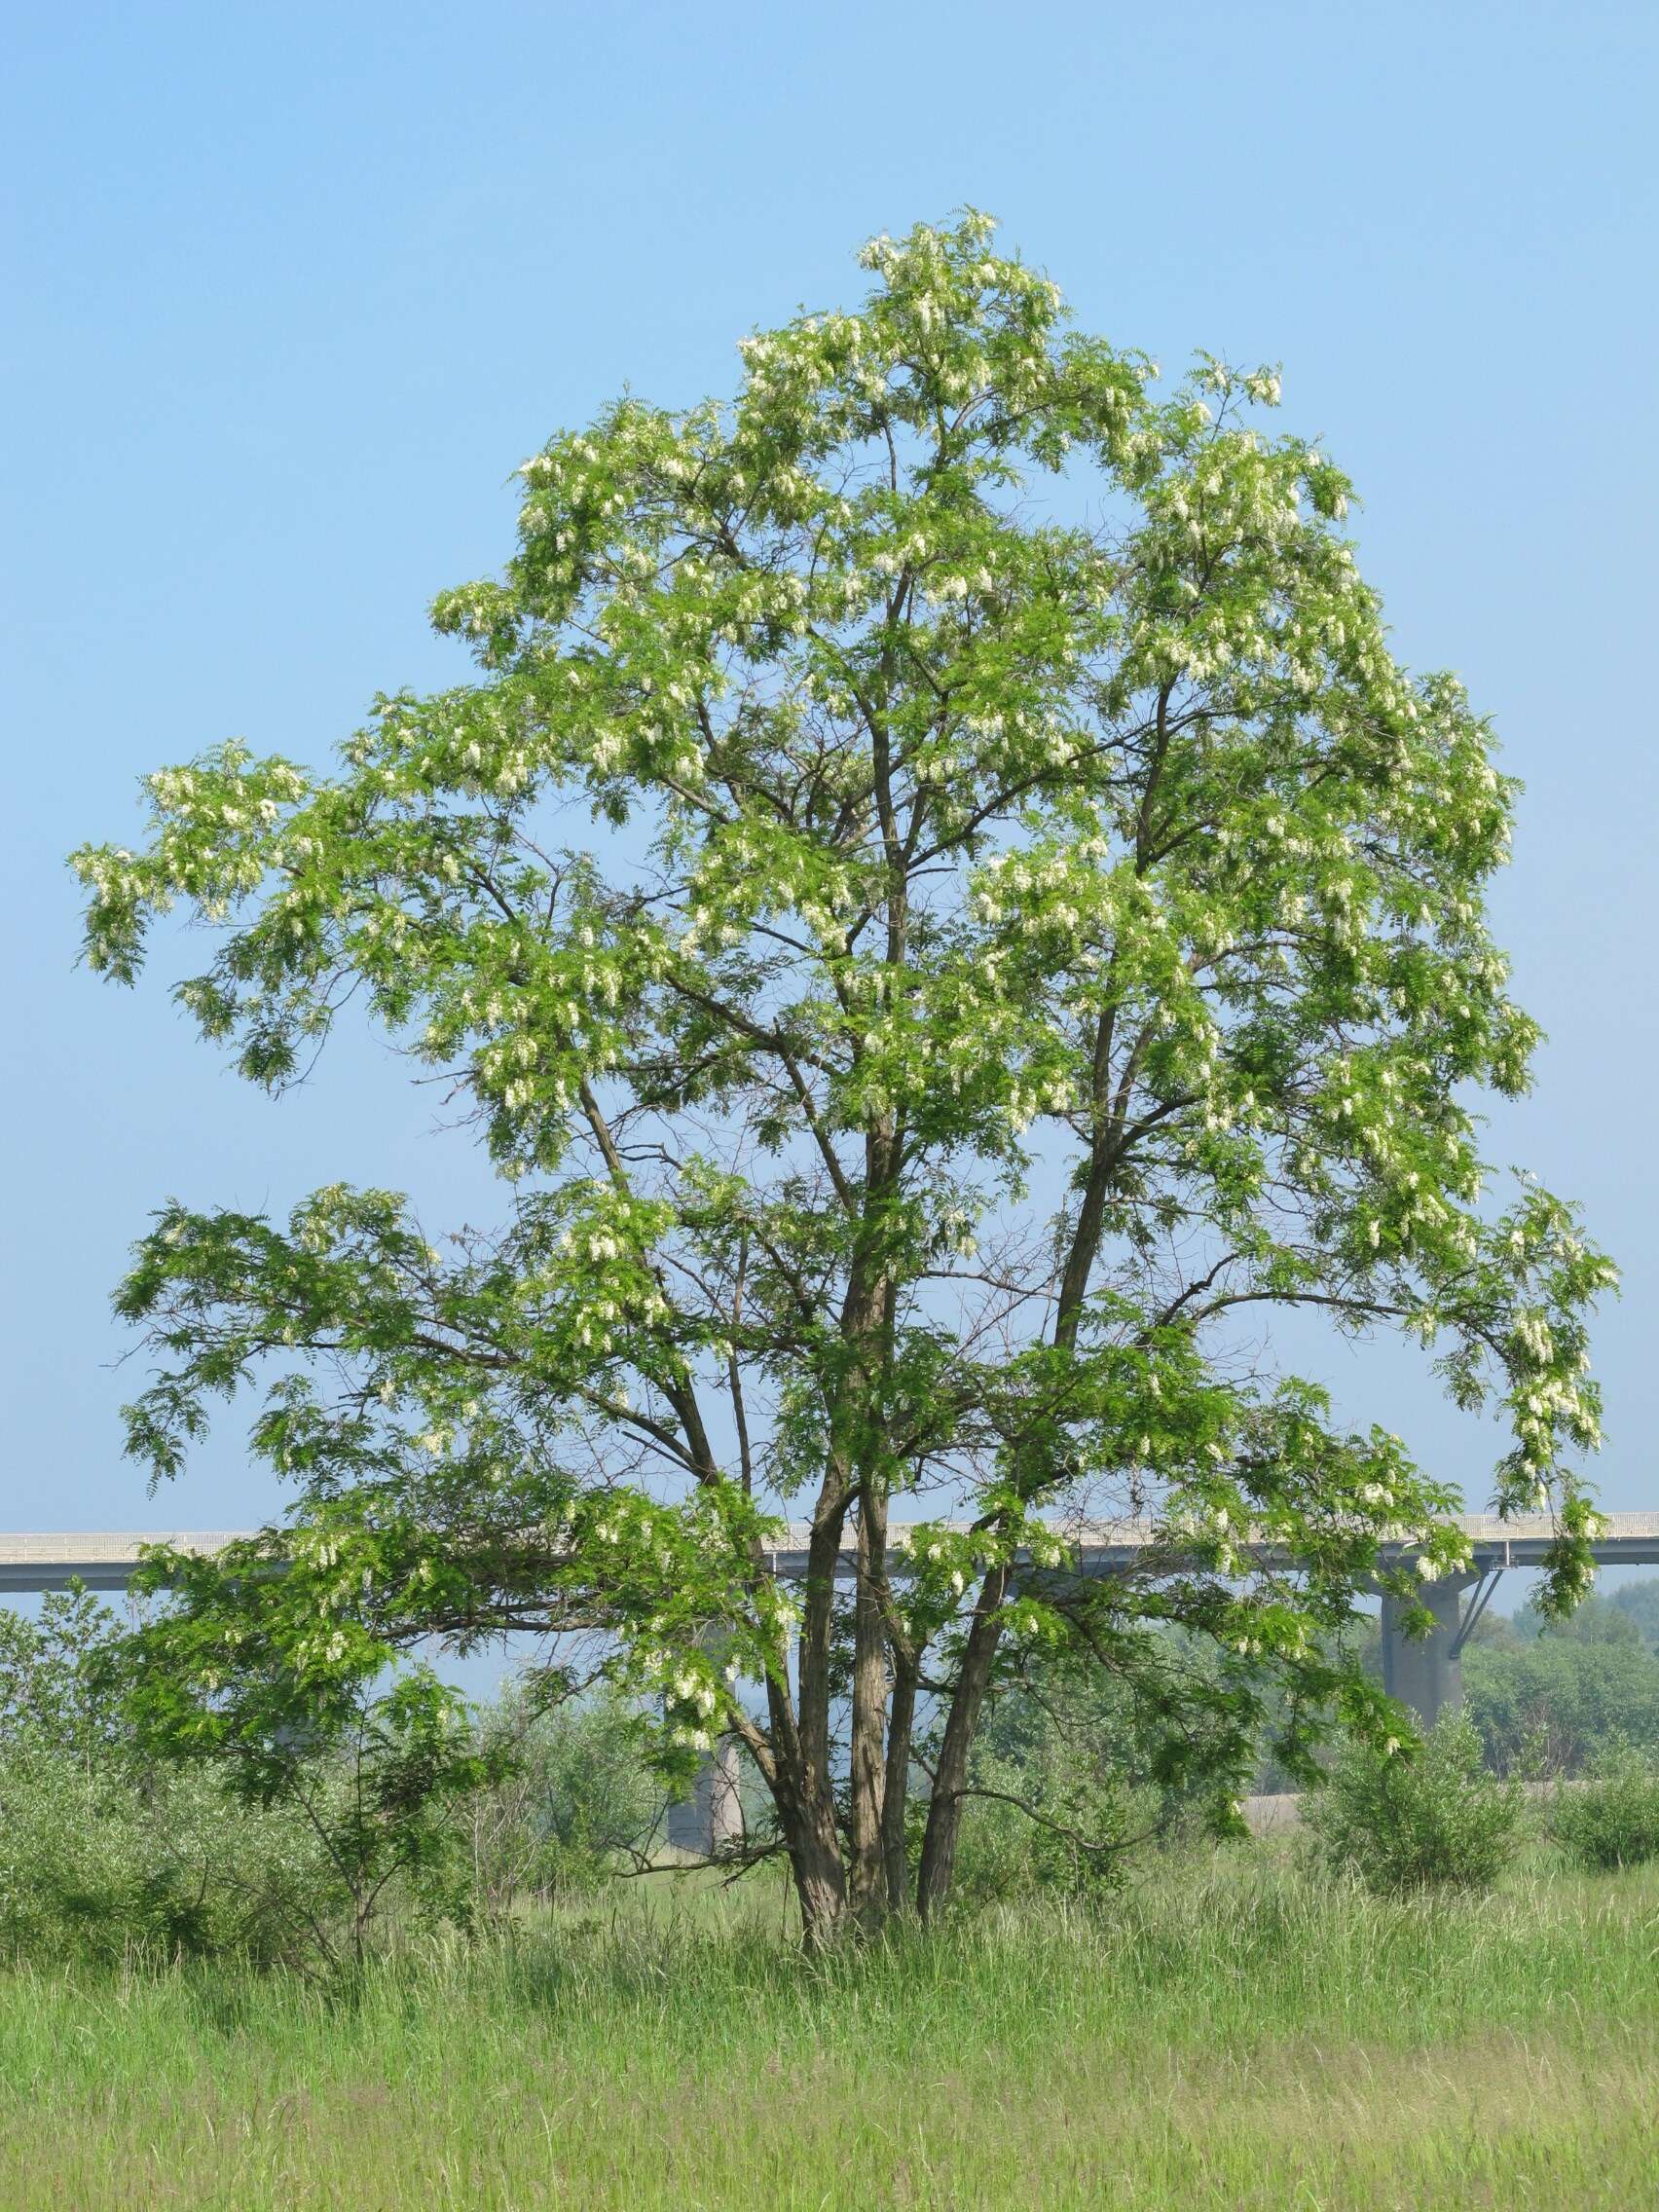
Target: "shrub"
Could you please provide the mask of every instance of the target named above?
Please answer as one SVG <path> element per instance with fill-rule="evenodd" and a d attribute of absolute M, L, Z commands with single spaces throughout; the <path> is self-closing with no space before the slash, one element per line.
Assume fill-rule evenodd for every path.
<path fill-rule="evenodd" d="M 1609 1754 L 1598 1775 L 1558 1796 L 1551 1825 L 1555 1837 L 1581 1865 L 1597 1870 L 1613 1870 L 1659 1857 L 1659 1761 L 1632 1748 Z"/>
<path fill-rule="evenodd" d="M 1124 1696 L 1100 1691 L 1059 1672 L 1044 1681 L 1044 1695 L 1016 1689 L 998 1701 L 974 1756 L 958 1846 L 955 1890 L 963 1903 L 981 1904 L 1048 1892 L 1080 1897 L 1108 1893 L 1120 1886 L 1129 1838 L 1156 1821 L 1157 1792 L 1136 1788 L 1132 1706 Z"/>
<path fill-rule="evenodd" d="M 958 1851 L 956 1882 L 960 1895 L 978 1902 L 1051 1891 L 1083 1898 L 1115 1892 L 1142 1845 L 1184 1848 L 1198 1838 L 1241 1833 L 1234 1802 L 1241 1785 L 1240 1756 L 1248 1755 L 1251 1721 L 1232 1701 L 1216 1705 L 1217 1663 L 1201 1641 L 1164 1628 L 1120 1639 L 1114 1671 L 1028 1659 L 1026 1674 L 1002 1689 L 987 1713 L 974 1755 Z"/>
<path fill-rule="evenodd" d="M 1134 1824 L 1131 1795 L 1120 1778 L 1047 1761 L 1036 1771 L 993 1758 L 977 1762 L 973 1794 L 966 1805 L 958 1846 L 955 1894 L 964 1904 L 981 1904 L 1050 1892 L 1084 1898 L 1111 1893 L 1122 1884 L 1125 1852 Z"/>
<path fill-rule="evenodd" d="M 294 1959 L 311 1948 L 313 1930 L 335 1911 L 330 1875 L 313 1840 L 282 1815 L 229 1804 L 206 1775 L 161 1771 L 140 1775 L 110 1757 L 91 1761 L 36 1737 L 7 1746 L 0 1757 L 0 1955 L 16 1960 L 111 1962 L 141 1952 L 203 1957 L 233 1954 L 260 1965 Z"/>
<path fill-rule="evenodd" d="M 644 1757 L 636 1710 L 612 1689 L 541 1711 L 527 1687 L 510 1685 L 479 1718 L 480 1745 L 502 1769 L 492 1785 L 459 1803 L 456 1818 L 463 1833 L 477 1904 L 488 1916 L 507 1913 L 521 1896 L 550 1899 L 593 1893 L 628 1850 L 646 1847 L 663 1814 L 666 1790 Z"/>
<path fill-rule="evenodd" d="M 1461 1714 L 1445 1716 L 1418 1749 L 1389 1751 L 1355 1742 L 1339 1756 L 1323 1788 L 1309 1798 L 1304 1818 L 1313 1851 L 1326 1864 L 1352 1872 L 1373 1892 L 1398 1894 L 1428 1887 L 1488 1888 L 1495 1881 L 1514 1853 L 1522 1811 L 1520 1787 L 1499 1782 L 1483 1767 L 1479 1736 Z"/>
<path fill-rule="evenodd" d="M 160 1765 L 141 1756 L 125 1722 L 111 1662 L 122 1645 L 121 1622 L 81 1588 L 46 1597 L 36 1622 L 0 1607 L 0 1956 L 47 1961 L 114 1961 L 138 1951 L 200 1956 L 233 1953 L 259 1963 L 289 1957 L 331 1909 L 330 1883 L 313 1837 L 276 1814 L 228 1803 L 208 1776 Z"/>
<path fill-rule="evenodd" d="M 464 1920 L 472 1910 L 465 1860 L 448 1811 L 453 1783 L 491 1771 L 453 1726 L 449 1698 L 415 1672 L 365 1704 L 362 1724 L 313 1751 L 302 1730 L 273 1726 L 265 1740 L 240 1747 L 242 1761 L 173 1755 L 131 1726 L 128 1699 L 136 1645 L 108 1608 L 78 1589 L 46 1600 L 37 1623 L 0 1609 L 0 1954 L 14 1958 L 109 1960 L 139 1952 L 241 1958 L 309 1968 L 361 1954 L 371 1922 L 387 1913 Z M 151 1706 L 166 1713 L 166 1680 L 144 1683 Z"/>

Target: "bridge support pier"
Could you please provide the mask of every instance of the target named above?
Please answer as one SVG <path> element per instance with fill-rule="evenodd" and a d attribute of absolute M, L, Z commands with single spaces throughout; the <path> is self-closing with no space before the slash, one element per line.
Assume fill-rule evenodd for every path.
<path fill-rule="evenodd" d="M 1412 1711 L 1422 1730 L 1431 1729 L 1445 1713 L 1459 1711 L 1463 1701 L 1460 1656 L 1464 1639 L 1485 1600 L 1479 1595 L 1466 1617 L 1461 1597 L 1470 1582 L 1446 1580 L 1425 1584 L 1419 1598 L 1435 1619 L 1432 1633 L 1421 1639 L 1406 1636 L 1401 1625 L 1408 1606 L 1386 1591 L 1382 1596 L 1382 1636 L 1384 1689 Z"/>
<path fill-rule="evenodd" d="M 699 1755 L 695 1779 L 688 1795 L 670 1802 L 666 1822 L 666 1837 L 670 1846 L 706 1859 L 741 1844 L 745 1831 L 739 1789 L 740 1764 L 736 1738 L 728 1734 L 718 1737 L 710 1751 Z M 718 1665 L 724 1660 L 730 1641 L 719 1628 L 707 1624 L 696 1637 L 699 1650 Z"/>
<path fill-rule="evenodd" d="M 690 1795 L 669 1803 L 665 1832 L 670 1846 L 705 1858 L 739 1844 L 745 1834 L 739 1795 L 739 1764 L 736 1741 L 729 1736 L 719 1739 L 712 1752 L 702 1755 Z"/>

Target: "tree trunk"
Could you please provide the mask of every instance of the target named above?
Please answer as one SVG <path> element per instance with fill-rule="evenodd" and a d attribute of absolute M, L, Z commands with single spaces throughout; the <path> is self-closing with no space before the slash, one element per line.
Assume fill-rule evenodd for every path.
<path fill-rule="evenodd" d="M 1002 1627 L 996 1617 L 1007 1588 L 1010 1570 L 1000 1565 L 989 1572 L 982 1587 L 951 1704 L 935 1777 L 918 1880 L 918 1910 L 925 1921 L 947 1900 L 952 1882 L 969 1759 Z"/>
<path fill-rule="evenodd" d="M 810 1953 L 817 1954 L 832 1946 L 845 1932 L 848 1920 L 847 1885 L 832 1803 L 825 1804 L 810 1785 L 807 1791 L 779 1790 L 778 1801 L 801 1918 L 803 1946 Z"/>
<path fill-rule="evenodd" d="M 910 1903 L 906 1829 L 908 1779 L 918 1670 L 914 1657 L 895 1651 L 882 1808 L 882 1848 L 889 1915 L 899 1915 L 908 1910 Z"/>
<path fill-rule="evenodd" d="M 766 1680 L 772 1742 L 769 1759 L 762 1766 L 789 1857 L 801 1917 L 803 1944 L 810 1951 L 820 1951 L 836 1940 L 846 1918 L 846 1885 L 832 1793 L 828 1781 L 803 1743 L 789 1697 L 788 1684 L 781 1677 L 769 1674 Z"/>
<path fill-rule="evenodd" d="M 849 1882 L 852 1910 L 862 1926 L 873 1932 L 885 1917 L 886 1886 L 882 1842 L 887 1686 L 886 1637 L 876 1584 L 885 1571 L 886 1503 L 872 1480 L 866 1483 L 859 1516 L 855 1615 L 855 1657 L 851 1709 Z"/>

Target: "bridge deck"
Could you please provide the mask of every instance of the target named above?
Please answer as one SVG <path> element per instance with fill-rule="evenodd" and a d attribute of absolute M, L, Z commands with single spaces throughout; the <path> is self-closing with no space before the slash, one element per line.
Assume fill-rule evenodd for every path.
<path fill-rule="evenodd" d="M 0 1595 L 63 1589 L 72 1578 L 98 1592 L 126 1589 L 144 1546 L 166 1541 L 185 1551 L 209 1555 L 233 1539 L 237 1531 L 54 1531 L 0 1534 Z M 1547 1515 L 1504 1521 L 1493 1515 L 1465 1515 L 1458 1522 L 1471 1543 L 1474 1571 L 1538 1566 L 1555 1535 Z M 1156 1537 L 1147 1523 L 1090 1523 L 1065 1531 L 1083 1572 L 1109 1574 L 1142 1561 Z M 1592 1547 L 1598 1564 L 1659 1565 L 1659 1512 L 1606 1515 L 1607 1530 Z M 767 1554 L 773 1573 L 797 1579 L 806 1572 L 808 1529 L 793 1523 Z M 1288 1567 L 1295 1561 L 1277 1544 L 1248 1546 L 1250 1556 L 1264 1567 Z M 1390 1562 L 1414 1557 L 1409 1544 L 1384 1547 Z M 841 1572 L 851 1572 L 853 1554 L 851 1537 L 841 1552 Z M 897 1524 L 889 1540 L 901 1543 L 908 1533 L 907 1524 Z"/>

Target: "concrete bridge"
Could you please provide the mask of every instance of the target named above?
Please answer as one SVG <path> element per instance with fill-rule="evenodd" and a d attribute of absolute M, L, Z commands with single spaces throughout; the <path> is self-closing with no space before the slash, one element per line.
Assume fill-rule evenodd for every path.
<path fill-rule="evenodd" d="M 1462 1701 L 1460 1653 L 1504 1571 L 1540 1567 L 1556 1531 L 1547 1515 L 1503 1520 L 1492 1515 L 1465 1515 L 1458 1522 L 1470 1544 L 1470 1566 L 1460 1573 L 1424 1584 L 1419 1597 L 1436 1624 L 1424 1639 L 1409 1639 L 1400 1628 L 1405 1606 L 1387 1593 L 1382 1596 L 1382 1625 L 1384 1684 L 1427 1727 Z M 0 1534 L 0 1595 L 61 1590 L 73 1579 L 99 1593 L 126 1590 L 144 1546 L 164 1541 L 183 1550 L 210 1555 L 233 1538 L 233 1532 L 150 1531 Z M 1160 1548 L 1153 1528 L 1141 1522 L 1094 1522 L 1066 1530 L 1074 1570 L 1089 1576 L 1123 1573 L 1154 1565 Z M 712 1761 L 695 1793 L 671 1821 L 670 1840 L 697 1849 L 722 1826 L 722 1799 L 729 1799 L 734 1779 L 730 1759 Z M 1609 1515 L 1592 1550 L 1598 1565 L 1659 1565 L 1659 1513 Z M 772 1573 L 796 1580 L 806 1574 L 808 1525 L 792 1523 L 766 1554 Z M 1258 1567 L 1292 1570 L 1295 1558 L 1277 1544 L 1239 1547 Z M 1385 1565 L 1410 1567 L 1417 1555 L 1409 1543 L 1382 1546 Z M 852 1575 L 855 1542 L 850 1535 L 841 1549 L 840 1572 Z M 909 1532 L 902 1523 L 890 1530 L 890 1545 L 903 1546 Z"/>

